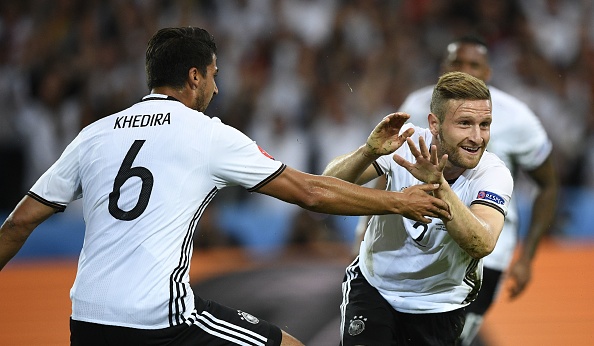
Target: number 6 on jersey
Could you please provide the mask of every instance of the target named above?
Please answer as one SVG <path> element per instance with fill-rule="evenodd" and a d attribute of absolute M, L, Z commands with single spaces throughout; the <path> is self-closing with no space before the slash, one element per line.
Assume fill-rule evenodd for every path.
<path fill-rule="evenodd" d="M 145 210 L 148 205 L 149 200 L 152 190 L 154 180 L 151 172 L 146 167 L 132 167 L 132 163 L 138 154 L 145 141 L 146 140 L 136 140 L 132 145 L 126 155 L 119 169 L 117 176 L 115 177 L 113 189 L 109 196 L 109 204 L 108 208 L 109 212 L 114 218 L 125 221 L 133 220 L 140 216 Z M 142 181 L 142 187 L 136 204 L 131 210 L 127 211 L 122 210 L 118 205 L 118 201 L 120 197 L 120 190 L 126 181 L 134 176 L 139 177 Z"/>

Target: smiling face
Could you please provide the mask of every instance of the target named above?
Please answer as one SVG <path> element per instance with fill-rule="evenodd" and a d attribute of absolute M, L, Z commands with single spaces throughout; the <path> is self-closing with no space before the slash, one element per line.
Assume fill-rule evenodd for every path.
<path fill-rule="evenodd" d="M 447 110 L 441 122 L 435 114 L 430 114 L 430 127 L 436 141 L 439 156 L 444 154 L 448 154 L 448 162 L 444 171 L 444 176 L 448 179 L 452 179 L 457 177 L 467 169 L 471 169 L 477 166 L 485 150 L 490 138 L 490 127 L 492 119 L 490 100 L 449 100 L 447 106 Z"/>

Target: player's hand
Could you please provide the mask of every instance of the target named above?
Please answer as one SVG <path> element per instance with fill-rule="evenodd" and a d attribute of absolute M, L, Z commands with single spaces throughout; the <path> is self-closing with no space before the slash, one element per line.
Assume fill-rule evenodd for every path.
<path fill-rule="evenodd" d="M 524 291 L 531 279 L 532 273 L 531 264 L 529 261 L 520 259 L 512 264 L 509 271 L 507 275 L 511 282 L 509 289 L 511 299 L 515 299 Z"/>
<path fill-rule="evenodd" d="M 399 213 L 409 219 L 425 223 L 430 223 L 431 221 L 430 217 L 450 220 L 451 216 L 448 203 L 432 195 L 432 192 L 439 188 L 439 184 L 425 184 L 421 185 L 415 185 L 407 188 L 402 191 L 406 196 L 406 204 L 404 210 Z"/>
<path fill-rule="evenodd" d="M 442 182 L 444 168 L 447 161 L 447 154 L 444 154 L 441 159 L 438 159 L 437 154 L 437 149 L 435 145 L 432 146 L 431 151 L 427 148 L 423 137 L 419 137 L 419 150 L 411 138 L 406 138 L 410 151 L 416 159 L 415 163 L 410 162 L 395 153 L 393 156 L 394 161 L 401 166 L 406 169 L 416 178 L 426 183 L 433 183 L 438 184 Z"/>
<path fill-rule="evenodd" d="M 409 137 L 415 132 L 413 128 L 408 129 L 401 134 L 399 134 L 401 129 L 404 124 L 410 117 L 410 115 L 400 112 L 390 114 L 383 118 L 381 122 L 377 125 L 368 137 L 366 144 L 366 147 L 370 155 L 379 156 L 386 155 L 392 153 L 400 147 L 405 141 Z"/>

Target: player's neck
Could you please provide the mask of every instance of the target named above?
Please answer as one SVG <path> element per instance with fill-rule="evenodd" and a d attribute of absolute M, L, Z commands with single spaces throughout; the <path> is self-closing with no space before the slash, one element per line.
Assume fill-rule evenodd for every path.
<path fill-rule="evenodd" d="M 461 175 L 466 171 L 466 168 L 460 167 L 455 166 L 448 162 L 445 167 L 443 173 L 445 180 L 450 181 L 454 181 Z"/>
<path fill-rule="evenodd" d="M 193 104 L 193 99 L 189 92 L 184 88 L 175 88 L 168 86 L 159 86 L 161 87 L 156 87 L 151 90 L 151 94 L 160 94 L 170 96 L 181 102 L 188 107 L 192 108 L 191 107 Z"/>

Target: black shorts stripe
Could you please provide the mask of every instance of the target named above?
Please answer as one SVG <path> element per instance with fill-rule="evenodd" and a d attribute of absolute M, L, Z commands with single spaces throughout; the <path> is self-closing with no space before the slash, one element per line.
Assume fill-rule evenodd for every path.
<path fill-rule="evenodd" d="M 359 263 L 359 257 L 357 256 L 354 260 L 346 269 L 344 282 L 342 284 L 342 302 L 340 306 L 341 316 L 340 324 L 341 346 L 342 344 L 342 331 L 344 330 L 346 321 L 346 309 L 349 303 L 349 297 L 351 290 L 351 281 L 356 278 L 357 278 L 358 274 L 357 272 Z"/>
<path fill-rule="evenodd" d="M 217 336 L 221 338 L 241 345 L 254 346 L 265 346 L 268 339 L 254 332 L 231 323 L 217 318 L 208 312 L 204 311 L 197 317 L 197 321 L 193 323 L 209 334 Z"/>
<path fill-rule="evenodd" d="M 55 209 L 57 209 L 56 212 L 63 212 L 66 208 L 66 206 L 61 204 L 49 201 L 45 199 L 31 191 L 27 191 L 27 195 L 39 202 Z"/>

